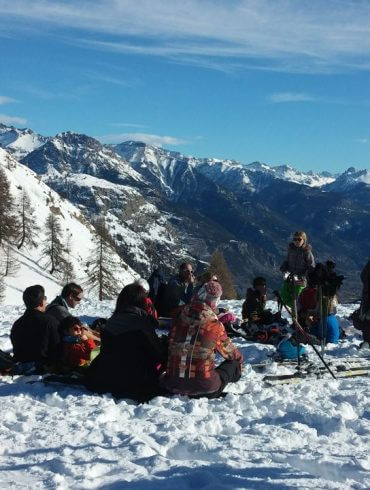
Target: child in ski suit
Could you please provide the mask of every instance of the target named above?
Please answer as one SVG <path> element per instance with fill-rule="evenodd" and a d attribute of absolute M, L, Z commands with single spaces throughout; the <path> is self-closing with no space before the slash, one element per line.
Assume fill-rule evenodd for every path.
<path fill-rule="evenodd" d="M 69 370 L 73 370 L 80 367 L 85 367 L 89 365 L 92 350 L 95 349 L 96 345 L 90 334 L 89 330 L 85 329 L 82 322 L 76 317 L 70 316 L 62 320 L 60 327 L 62 334 L 62 363 L 63 369 Z"/>

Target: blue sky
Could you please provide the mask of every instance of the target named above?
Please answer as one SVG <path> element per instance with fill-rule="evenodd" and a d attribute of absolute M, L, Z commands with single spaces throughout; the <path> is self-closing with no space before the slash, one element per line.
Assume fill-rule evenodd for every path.
<path fill-rule="evenodd" d="M 340 172 L 350 167 L 370 169 L 370 0 L 78 0 L 49 1 L 45 0 L 0 0 L 0 122 L 30 128 L 47 136 L 69 130 L 88 134 L 108 143 L 117 143 L 130 139 L 145 141 L 189 155 L 235 159 L 244 163 L 260 160 L 272 165 L 289 164 L 301 170 Z"/>

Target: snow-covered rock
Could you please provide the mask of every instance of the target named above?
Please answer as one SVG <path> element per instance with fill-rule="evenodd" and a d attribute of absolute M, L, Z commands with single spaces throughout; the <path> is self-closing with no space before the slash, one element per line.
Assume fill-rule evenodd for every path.
<path fill-rule="evenodd" d="M 18 160 L 24 157 L 28 154 L 44 144 L 48 139 L 48 138 L 34 132 L 30 129 L 24 128 L 25 129 L 20 129 L 10 126 L 10 127 L 0 123 L 0 147 L 6 148 Z"/>
<path fill-rule="evenodd" d="M 365 169 L 361 170 L 355 169 L 354 167 L 350 167 L 343 173 L 336 178 L 336 180 L 329 184 L 325 188 L 326 190 L 337 191 L 351 191 L 352 189 L 360 184 L 368 186 L 370 189 L 370 171 Z"/>

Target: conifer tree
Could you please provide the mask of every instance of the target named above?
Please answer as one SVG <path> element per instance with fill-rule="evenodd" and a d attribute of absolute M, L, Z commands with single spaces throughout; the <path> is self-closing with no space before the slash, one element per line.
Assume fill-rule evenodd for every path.
<path fill-rule="evenodd" d="M 115 270 L 120 266 L 115 259 L 115 252 L 112 245 L 112 240 L 103 219 L 99 219 L 95 224 L 94 241 L 94 246 L 86 263 L 87 275 L 86 286 L 89 291 L 97 291 L 98 299 L 101 301 L 105 299 L 111 299 L 117 295 L 119 291 L 119 286 L 115 277 Z"/>
<path fill-rule="evenodd" d="M 46 220 L 45 225 L 45 234 L 44 247 L 42 251 L 42 257 L 46 257 L 48 260 L 48 268 L 50 265 L 50 274 L 52 274 L 56 271 L 61 272 L 65 260 L 64 253 L 64 249 L 62 243 L 62 231 L 60 221 L 60 219 L 51 211 Z"/>
<path fill-rule="evenodd" d="M 19 270 L 20 266 L 19 261 L 15 258 L 13 248 L 9 243 L 5 243 L 1 249 L 1 272 L 0 272 L 3 276 L 12 277 L 16 276 Z"/>
<path fill-rule="evenodd" d="M 28 246 L 33 248 L 38 246 L 37 239 L 40 229 L 36 222 L 34 214 L 35 211 L 31 204 L 30 198 L 26 191 L 23 190 L 21 198 L 19 205 L 19 219 L 17 233 L 18 244 L 17 247 L 19 249 L 24 245 Z"/>
<path fill-rule="evenodd" d="M 237 298 L 237 294 L 234 286 L 234 282 L 230 271 L 227 265 L 222 252 L 217 249 L 212 253 L 209 269 L 208 269 L 211 274 L 217 275 L 219 281 L 222 287 L 223 291 L 222 299 L 233 299 Z"/>
<path fill-rule="evenodd" d="M 13 213 L 14 203 L 13 197 L 11 195 L 9 182 L 3 169 L 0 167 L 0 246 L 6 241 L 11 240 L 15 236 L 16 230 L 17 222 L 16 218 Z"/>
<path fill-rule="evenodd" d="M 75 272 L 72 261 L 72 234 L 68 234 L 67 237 L 64 250 L 65 253 L 64 258 L 62 265 L 63 281 L 63 283 L 67 283 L 72 282 L 75 276 Z"/>
<path fill-rule="evenodd" d="M 4 277 L 1 273 L 0 276 L 0 304 L 4 301 L 5 297 L 5 293 L 6 287 L 4 280 Z"/>

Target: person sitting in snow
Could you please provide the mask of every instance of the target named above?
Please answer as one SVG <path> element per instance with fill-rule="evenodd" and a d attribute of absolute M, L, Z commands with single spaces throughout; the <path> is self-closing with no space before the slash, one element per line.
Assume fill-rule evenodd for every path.
<path fill-rule="evenodd" d="M 179 268 L 179 273 L 171 278 L 163 291 L 161 300 L 163 310 L 160 312 L 161 316 L 175 318 L 180 312 L 185 305 L 189 304 L 193 294 L 195 277 L 194 277 L 192 265 L 189 263 L 182 263 Z"/>
<path fill-rule="evenodd" d="M 90 390 L 100 393 L 110 393 L 119 398 L 129 398 L 142 402 L 146 401 L 164 391 L 159 388 L 159 377 L 162 372 L 167 360 L 167 345 L 157 336 L 158 321 L 146 311 L 146 291 L 138 284 L 133 283 L 124 287 L 118 297 L 114 313 L 108 320 L 101 332 L 101 346 L 99 355 L 91 362 L 86 374 L 86 385 Z"/>
<path fill-rule="evenodd" d="M 149 295 L 150 287 L 148 281 L 142 278 L 135 280 L 134 284 L 137 284 L 143 288 L 147 296 L 146 297 L 146 311 L 157 319 L 158 318 L 158 314 L 151 298 Z"/>
<path fill-rule="evenodd" d="M 170 331 L 167 370 L 161 381 L 163 386 L 172 393 L 213 398 L 219 397 L 228 383 L 238 381 L 240 377 L 243 357 L 227 335 L 224 327 L 217 317 L 217 305 L 222 293 L 221 285 L 215 281 L 210 281 L 202 286 L 194 296 L 190 304 L 184 307 L 180 315 L 176 318 Z M 216 368 L 215 363 L 215 355 L 217 351 L 226 360 Z"/>
<path fill-rule="evenodd" d="M 26 311 L 20 318 L 16 320 L 11 329 L 10 338 L 13 346 L 14 360 L 22 364 L 19 368 L 19 374 L 42 372 L 47 371 L 56 364 L 59 358 L 60 338 L 58 330 L 58 322 L 51 316 L 45 313 L 46 305 L 45 289 L 40 285 L 27 287 L 23 293 L 23 300 L 26 307 Z"/>
<path fill-rule="evenodd" d="M 288 322 L 282 319 L 280 312 L 273 314 L 270 309 L 266 309 L 267 293 L 267 285 L 265 277 L 255 277 L 253 280 L 253 288 L 247 288 L 246 298 L 242 306 L 242 316 L 243 322 L 240 327 L 249 340 L 253 340 L 257 342 L 264 343 L 275 344 L 277 336 L 281 335 L 282 329 Z"/>
<path fill-rule="evenodd" d="M 89 330 L 85 328 L 82 322 L 78 317 L 68 316 L 62 320 L 59 328 L 62 334 L 62 348 L 61 361 L 63 370 L 74 370 L 81 367 L 87 367 L 90 363 L 91 357 L 91 353 L 96 347 L 93 334 Z"/>
<path fill-rule="evenodd" d="M 266 279 L 262 277 L 255 277 L 253 280 L 253 288 L 248 288 L 246 294 L 246 298 L 242 305 L 242 319 L 258 325 L 269 324 L 274 321 L 274 317 L 270 309 L 266 309 L 267 293 L 267 286 Z"/>
<path fill-rule="evenodd" d="M 53 300 L 47 307 L 46 312 L 57 320 L 58 324 L 60 325 L 63 319 L 72 315 L 69 308 L 74 309 L 79 305 L 83 298 L 83 288 L 76 283 L 72 282 L 65 285 L 62 290 L 60 295 L 56 296 Z M 91 331 L 91 336 L 96 342 L 100 342 L 100 334 L 98 330 L 94 330 L 94 332 Z M 84 324 L 85 328 L 89 329 L 88 325 Z"/>
<path fill-rule="evenodd" d="M 310 333 L 319 339 L 324 338 L 326 343 L 338 343 L 340 336 L 340 329 L 336 314 L 336 309 L 338 302 L 336 292 L 340 285 L 343 277 L 337 275 L 334 271 L 335 263 L 328 260 L 326 264 L 318 263 L 313 271 L 309 274 L 308 281 L 308 286 L 303 290 L 298 298 L 298 317 L 302 326 L 307 328 Z M 320 301 L 320 293 L 321 295 L 321 304 Z"/>
<path fill-rule="evenodd" d="M 57 320 L 59 324 L 65 318 L 72 315 L 69 310 L 69 308 L 74 308 L 82 301 L 83 297 L 83 291 L 82 287 L 75 283 L 72 282 L 65 285 L 62 290 L 60 295 L 59 295 L 48 305 L 46 310 L 48 314 L 52 316 Z"/>

